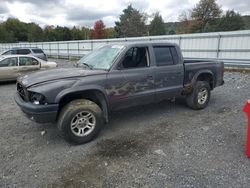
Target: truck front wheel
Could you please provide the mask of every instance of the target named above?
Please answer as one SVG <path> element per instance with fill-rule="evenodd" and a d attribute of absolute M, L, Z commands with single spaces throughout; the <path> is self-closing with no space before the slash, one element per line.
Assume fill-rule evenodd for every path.
<path fill-rule="evenodd" d="M 90 141 L 95 138 L 100 131 L 103 123 L 103 114 L 101 108 L 95 103 L 89 100 L 83 99 L 79 99 L 72 101 L 65 106 L 63 108 L 60 113 L 57 124 L 58 128 L 66 139 L 67 140 L 76 144 L 82 144 Z"/>
<path fill-rule="evenodd" d="M 192 92 L 188 95 L 187 94 L 186 101 L 187 105 L 191 108 L 197 110 L 203 109 L 207 106 L 210 99 L 210 90 L 211 90 L 208 82 L 204 81 L 197 81 L 193 88 Z"/>

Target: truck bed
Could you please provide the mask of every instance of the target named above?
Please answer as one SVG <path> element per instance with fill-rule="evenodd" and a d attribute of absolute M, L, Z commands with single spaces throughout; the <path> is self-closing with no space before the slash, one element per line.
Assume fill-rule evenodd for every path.
<path fill-rule="evenodd" d="M 223 77 L 224 63 L 220 61 L 209 61 L 205 60 L 189 59 L 185 59 L 184 62 L 184 68 L 185 72 L 184 81 L 184 85 L 190 84 L 192 81 L 192 79 L 197 79 L 193 76 L 197 74 L 196 73 L 201 71 L 205 73 L 211 73 L 213 76 L 214 80 L 213 87 L 219 86 L 223 84 Z M 213 89 L 212 87 L 211 89 Z"/>

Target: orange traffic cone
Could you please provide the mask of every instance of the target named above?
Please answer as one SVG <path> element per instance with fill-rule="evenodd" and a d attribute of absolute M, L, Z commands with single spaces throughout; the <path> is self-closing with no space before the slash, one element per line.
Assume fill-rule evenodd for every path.
<path fill-rule="evenodd" d="M 248 100 L 243 110 L 243 112 L 247 113 L 248 118 L 248 122 L 247 135 L 246 150 L 246 154 L 249 159 L 250 157 L 250 100 Z"/>

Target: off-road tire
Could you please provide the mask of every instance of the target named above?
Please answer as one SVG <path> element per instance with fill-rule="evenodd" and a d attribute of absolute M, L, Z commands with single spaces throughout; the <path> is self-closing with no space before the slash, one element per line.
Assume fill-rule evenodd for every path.
<path fill-rule="evenodd" d="M 203 109 L 207 106 L 210 99 L 211 91 L 211 89 L 209 83 L 205 81 L 197 81 L 194 86 L 192 92 L 186 96 L 186 102 L 187 106 L 195 110 L 198 110 Z M 206 90 L 207 92 L 207 96 L 205 100 L 203 102 L 205 103 L 199 103 L 199 97 L 198 99 L 199 92 L 204 91 Z"/>
<path fill-rule="evenodd" d="M 103 119 L 104 121 L 103 113 L 100 107 L 95 103 L 89 100 L 85 99 L 78 99 L 68 103 L 68 104 L 64 106 L 59 115 L 57 123 L 57 126 L 63 137 L 68 141 L 75 144 L 81 144 L 86 143 L 92 140 L 97 136 L 101 129 L 104 122 Z M 84 136 L 78 136 L 74 134 L 71 128 L 71 123 L 73 119 L 77 114 L 82 112 L 83 111 L 88 112 L 92 114 L 95 118 L 95 125 L 92 131 L 88 135 Z"/>

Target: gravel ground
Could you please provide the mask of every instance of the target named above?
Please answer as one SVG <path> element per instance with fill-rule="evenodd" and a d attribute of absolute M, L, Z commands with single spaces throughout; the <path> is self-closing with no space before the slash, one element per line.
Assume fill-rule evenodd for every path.
<path fill-rule="evenodd" d="M 186 107 L 181 99 L 171 102 L 166 101 L 159 103 L 125 110 L 112 114 L 110 123 L 106 125 L 97 139 L 85 145 L 75 146 L 68 143 L 59 136 L 54 124 L 38 124 L 26 119 L 14 102 L 15 83 L 0 84 L 0 187 L 122 187 L 235 187 L 250 187 L 250 162 L 245 155 L 246 125 L 247 121 L 242 109 L 250 94 L 250 74 L 236 73 L 225 73 L 225 85 L 214 90 L 208 107 L 200 111 L 194 111 Z"/>

